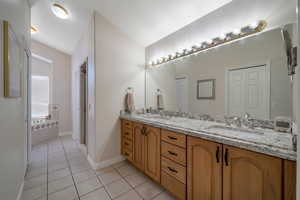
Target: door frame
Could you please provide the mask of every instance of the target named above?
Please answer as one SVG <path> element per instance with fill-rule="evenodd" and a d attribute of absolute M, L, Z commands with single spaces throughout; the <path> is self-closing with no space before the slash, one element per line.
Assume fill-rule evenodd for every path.
<path fill-rule="evenodd" d="M 79 136 L 79 145 L 83 152 L 87 155 L 88 155 L 88 134 L 88 107 L 89 109 L 88 102 L 88 64 L 88 56 L 80 66 L 79 69 L 79 88 L 77 88 L 79 91 L 79 102 L 80 108 L 79 121 L 80 119 L 79 126 L 80 126 L 79 131 L 80 129 Z M 82 118 L 81 109 L 81 88 L 81 74 L 82 76 L 81 67 L 85 65 L 86 66 L 85 85 L 85 95 L 84 93 L 85 99 L 85 137 L 85 144 L 81 143 L 82 135 L 81 130 L 81 122 Z"/>
<path fill-rule="evenodd" d="M 270 103 L 271 89 L 271 85 L 270 80 L 271 82 L 270 63 L 271 63 L 269 60 L 264 62 L 259 62 L 248 64 L 243 66 L 235 67 L 230 67 L 225 69 L 225 115 L 228 115 L 229 109 L 228 105 L 229 101 L 228 90 L 229 92 L 229 85 L 228 83 L 229 79 L 229 75 L 230 71 L 237 70 L 245 69 L 249 68 L 265 66 L 266 68 L 266 88 L 268 89 L 265 94 L 267 102 L 266 111 L 269 118 L 269 120 L 271 116 L 270 109 L 271 104 Z"/>

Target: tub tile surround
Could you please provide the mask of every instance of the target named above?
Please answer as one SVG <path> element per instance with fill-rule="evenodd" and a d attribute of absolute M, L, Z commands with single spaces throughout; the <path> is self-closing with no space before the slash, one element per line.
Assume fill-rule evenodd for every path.
<path fill-rule="evenodd" d="M 121 113 L 120 118 L 137 122 L 143 123 L 151 126 L 173 131 L 188 135 L 193 136 L 212 141 L 257 152 L 277 157 L 284 159 L 291 160 L 295 161 L 297 157 L 297 153 L 293 149 L 292 139 L 292 135 L 288 133 L 275 132 L 274 130 L 268 129 L 260 129 L 263 133 L 262 135 L 258 134 L 247 133 L 239 131 L 226 131 L 209 129 L 207 128 L 213 125 L 220 125 L 220 123 L 215 122 L 192 119 L 178 117 L 174 117 L 170 119 L 165 119 L 158 117 L 154 115 L 136 114 L 127 114 Z"/>
<path fill-rule="evenodd" d="M 32 153 L 32 161 L 29 167 L 25 180 L 25 184 L 23 194 L 21 200 L 101 200 L 141 200 L 145 199 L 162 200 L 176 200 L 159 185 L 155 183 L 149 178 L 141 173 L 127 161 L 120 162 L 99 170 L 93 170 L 76 143 L 70 136 L 62 136 L 35 146 Z"/>

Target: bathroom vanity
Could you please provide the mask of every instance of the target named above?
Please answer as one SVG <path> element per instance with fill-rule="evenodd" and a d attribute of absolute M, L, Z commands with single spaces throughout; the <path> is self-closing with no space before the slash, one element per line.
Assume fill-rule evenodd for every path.
<path fill-rule="evenodd" d="M 286 133 L 277 133 L 272 130 L 262 129 L 258 131 L 241 132 L 237 134 L 234 129 L 221 131 L 220 123 L 176 117 L 167 119 L 154 115 L 125 115 L 120 116 L 122 123 L 121 139 L 122 143 L 122 154 L 136 167 L 165 188 L 178 199 L 200 200 L 218 200 L 251 199 L 274 200 L 296 200 L 296 153 L 293 149 L 291 135 Z"/>

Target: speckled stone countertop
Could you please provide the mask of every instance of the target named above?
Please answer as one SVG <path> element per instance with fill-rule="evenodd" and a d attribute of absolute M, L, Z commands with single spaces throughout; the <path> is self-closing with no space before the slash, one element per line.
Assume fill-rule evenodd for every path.
<path fill-rule="evenodd" d="M 284 159 L 292 160 L 296 160 L 297 156 L 295 151 L 293 150 L 292 139 L 292 135 L 288 133 L 275 132 L 274 130 L 266 129 L 254 129 L 256 130 L 263 133 L 263 134 L 252 133 L 240 131 L 224 129 L 225 130 L 209 128 L 214 125 L 225 125 L 220 123 L 200 120 L 176 117 L 168 118 L 158 116 L 160 115 L 140 114 L 121 114 L 120 118 L 142 123 L 156 127 L 165 129 L 188 135 L 197 137 L 224 144 L 265 154 L 277 157 Z"/>

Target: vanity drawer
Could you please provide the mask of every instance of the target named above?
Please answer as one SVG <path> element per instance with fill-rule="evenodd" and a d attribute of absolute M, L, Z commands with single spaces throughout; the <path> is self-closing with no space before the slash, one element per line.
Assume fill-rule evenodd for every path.
<path fill-rule="evenodd" d="M 132 124 L 133 122 L 126 120 L 122 120 L 122 127 L 125 128 L 132 129 Z"/>
<path fill-rule="evenodd" d="M 132 140 L 133 138 L 133 133 L 132 129 L 126 128 L 128 127 L 123 127 L 122 132 L 122 136 L 127 139 Z"/>
<path fill-rule="evenodd" d="M 172 144 L 174 144 L 181 147 L 186 148 L 186 135 L 177 133 L 170 131 L 166 130 L 162 130 L 162 140 Z"/>
<path fill-rule="evenodd" d="M 132 140 L 129 140 L 124 137 L 123 140 L 123 148 L 127 149 L 131 151 L 133 150 L 133 144 Z"/>
<path fill-rule="evenodd" d="M 162 142 L 162 156 L 166 157 L 176 162 L 185 166 L 186 166 L 186 149 L 184 149 L 180 147 L 167 143 L 163 141 Z"/>
<path fill-rule="evenodd" d="M 177 199 L 184 200 L 186 199 L 186 185 L 185 185 L 171 176 L 164 172 L 162 172 L 161 175 L 161 182 L 162 186 L 166 188 L 170 193 L 174 195 Z"/>
<path fill-rule="evenodd" d="M 123 154 L 126 158 L 127 159 L 130 161 L 133 161 L 133 152 L 129 150 L 124 148 L 123 150 Z"/>
<path fill-rule="evenodd" d="M 162 170 L 166 173 L 175 178 L 184 184 L 186 184 L 186 167 L 180 165 L 166 158 L 162 157 L 161 160 Z"/>

